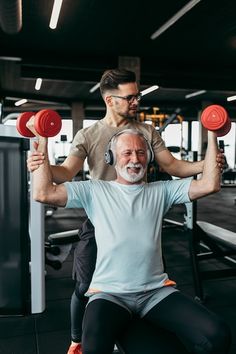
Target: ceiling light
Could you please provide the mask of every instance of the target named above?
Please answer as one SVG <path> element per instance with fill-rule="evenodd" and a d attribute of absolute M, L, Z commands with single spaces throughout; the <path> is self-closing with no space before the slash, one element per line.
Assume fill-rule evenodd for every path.
<path fill-rule="evenodd" d="M 159 89 L 159 86 L 158 85 L 154 85 L 142 91 L 141 92 L 142 97 L 143 96 L 149 93 L 158 89 Z"/>
<path fill-rule="evenodd" d="M 194 92 L 190 94 L 185 95 L 185 97 L 186 99 L 200 95 L 206 93 L 206 90 L 200 90 L 195 92 Z"/>
<path fill-rule="evenodd" d="M 176 22 L 186 13 L 193 8 L 196 4 L 200 2 L 202 0 L 192 0 L 188 3 L 179 11 L 172 17 L 171 17 L 169 21 L 168 21 L 156 31 L 152 34 L 150 38 L 153 40 L 157 38 L 159 36 Z"/>
<path fill-rule="evenodd" d="M 21 57 L 17 57 L 5 56 L 0 56 L 0 60 L 9 61 L 20 61 L 23 59 Z"/>
<path fill-rule="evenodd" d="M 61 8 L 63 0 L 54 0 L 54 3 L 52 12 L 49 26 L 51 29 L 55 29 L 57 26 L 57 24 Z"/>
<path fill-rule="evenodd" d="M 37 78 L 35 85 L 35 90 L 40 90 L 42 83 L 42 78 Z"/>
<path fill-rule="evenodd" d="M 227 97 L 227 100 L 228 102 L 236 100 L 236 95 L 232 96 Z"/>
<path fill-rule="evenodd" d="M 100 83 L 98 83 L 94 85 L 89 91 L 91 93 L 92 93 L 97 90 L 100 86 Z"/>
<path fill-rule="evenodd" d="M 16 102 L 15 101 L 15 106 L 20 106 L 26 103 L 27 103 L 27 99 L 22 99 L 20 100 Z"/>

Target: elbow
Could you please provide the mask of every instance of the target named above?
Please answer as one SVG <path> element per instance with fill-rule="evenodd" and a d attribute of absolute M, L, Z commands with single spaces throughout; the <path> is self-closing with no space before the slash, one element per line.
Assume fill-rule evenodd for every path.
<path fill-rule="evenodd" d="M 220 191 L 221 190 L 221 186 L 219 183 L 216 187 L 215 185 L 214 193 L 216 193 Z"/>
<path fill-rule="evenodd" d="M 33 199 L 38 202 L 43 203 L 45 203 L 46 205 L 47 201 L 47 195 L 44 193 L 40 191 L 34 191 L 33 194 Z"/>
<path fill-rule="evenodd" d="M 217 193 L 220 191 L 221 187 L 220 183 L 216 183 L 214 184 L 209 186 L 208 189 L 208 194 L 212 194 Z"/>

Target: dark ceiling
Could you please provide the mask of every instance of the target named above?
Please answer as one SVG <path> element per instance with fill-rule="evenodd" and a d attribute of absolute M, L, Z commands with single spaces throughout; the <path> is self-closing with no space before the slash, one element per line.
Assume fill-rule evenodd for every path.
<path fill-rule="evenodd" d="M 159 107 L 161 112 L 171 113 L 179 107 L 186 119 L 196 119 L 199 110 L 205 105 L 211 103 L 220 104 L 227 108 L 232 119 L 236 121 L 236 101 L 227 102 L 226 97 L 236 94 L 236 0 L 202 0 L 155 40 L 150 39 L 151 35 L 191 0 L 167 0 L 163 1 L 153 0 L 64 0 L 57 28 L 53 30 L 48 27 L 54 0 L 22 0 L 22 28 L 14 10 L 21 0 L 0 0 L 0 89 L 3 105 L 3 116 L 14 111 L 52 107 L 60 112 L 66 118 L 70 117 L 70 107 L 73 102 L 84 102 L 86 118 L 102 117 L 104 113 L 104 105 L 98 90 L 93 93 L 88 92 L 99 80 L 104 70 L 116 67 L 125 60 L 137 66 L 137 61 L 140 60 L 140 86 L 141 90 L 153 85 L 159 85 L 160 89 L 144 97 L 141 106 L 141 110 Z M 26 98 L 31 102 L 20 108 L 14 107 L 15 99 Z M 187 99 L 185 95 L 199 90 L 207 90 L 202 95 Z M 36 77 L 41 77 L 43 81 L 40 92 L 34 89 Z"/>

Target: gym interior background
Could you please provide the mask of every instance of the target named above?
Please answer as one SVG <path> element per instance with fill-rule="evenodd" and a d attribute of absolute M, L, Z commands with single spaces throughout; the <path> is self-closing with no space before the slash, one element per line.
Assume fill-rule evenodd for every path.
<path fill-rule="evenodd" d="M 105 106 L 100 96 L 98 83 L 104 70 L 116 67 L 124 67 L 135 71 L 142 91 L 154 86 L 155 90 L 143 95 L 137 119 L 163 129 L 162 136 L 170 150 L 179 158 L 192 159 L 193 151 L 197 152 L 197 159 L 204 157 L 204 135 L 199 120 L 202 109 L 211 104 L 220 104 L 227 110 L 232 124 L 230 132 L 219 139 L 224 146 L 227 162 L 222 177 L 222 192 L 197 202 L 191 211 L 195 221 L 205 221 L 223 229 L 223 238 L 228 236 L 228 232 L 236 233 L 235 213 L 236 209 L 236 89 L 235 82 L 236 36 L 235 1 L 202 0 L 167 0 L 163 3 L 153 0 L 142 2 L 130 0 L 115 3 L 105 0 L 101 3 L 97 0 L 63 0 L 56 29 L 51 29 L 49 25 L 54 0 L 0 0 L 0 92 L 1 96 L 0 147 L 1 203 L 0 250 L 0 283 L 5 284 L 7 278 L 13 279 L 6 288 L 0 286 L 0 354 L 45 354 L 53 352 L 65 353 L 70 339 L 69 304 L 73 286 L 71 271 L 74 242 L 62 245 L 60 255 L 47 254 L 48 262 L 44 264 L 44 241 L 48 242 L 48 236 L 60 232 L 69 232 L 72 241 L 76 241 L 73 231 L 80 227 L 85 217 L 83 210 L 68 211 L 46 207 L 38 210 L 30 201 L 30 177 L 27 173 L 25 163 L 29 141 L 18 137 L 21 155 L 13 158 L 14 162 L 20 159 L 19 166 L 22 176 L 16 181 L 17 171 L 5 160 L 12 157 L 8 150 L 19 152 L 14 140 L 16 120 L 20 113 L 27 111 L 37 111 L 47 108 L 56 110 L 62 118 L 62 129 L 57 136 L 50 138 L 50 158 L 53 163 L 61 163 L 68 153 L 72 139 L 77 130 L 103 117 Z M 216 255 L 201 262 L 201 269 L 208 272 L 201 275 L 205 304 L 223 316 L 230 325 L 234 336 L 236 332 L 235 289 L 235 243 L 223 240 L 223 249 L 215 251 Z M 185 206 L 172 209 L 164 224 L 164 250 L 168 270 L 183 291 L 194 296 L 198 290 L 196 276 L 192 270 L 193 255 L 189 242 L 194 241 L 186 227 Z M 32 213 L 41 217 L 40 225 L 29 242 L 27 226 Z M 6 205 L 5 196 L 12 187 L 16 183 L 15 189 L 25 201 L 16 203 L 16 194 Z M 200 239 L 202 249 L 208 252 L 212 245 Z M 28 265 L 28 257 L 37 259 L 37 264 L 31 264 L 31 276 Z M 86 163 L 83 173 L 77 177 L 83 179 L 89 177 Z M 52 267 L 58 260 L 62 262 L 60 270 Z M 32 280 L 38 270 L 42 279 Z M 12 247 L 15 251 L 9 253 L 13 259 L 8 258 L 7 250 Z M 234 338 L 231 353 L 235 353 L 236 343 Z M 36 87 L 37 79 L 41 79 L 41 87 Z M 20 264 L 19 277 L 14 275 Z M 216 269 L 218 273 L 213 276 L 209 272 Z M 152 178 L 159 178 L 155 169 Z M 31 296 L 36 297 L 36 306 L 32 301 Z M 39 243 L 34 244 L 40 232 Z M 6 134 L 9 139 L 6 145 L 5 138 Z M 41 290 L 39 302 L 37 296 Z"/>

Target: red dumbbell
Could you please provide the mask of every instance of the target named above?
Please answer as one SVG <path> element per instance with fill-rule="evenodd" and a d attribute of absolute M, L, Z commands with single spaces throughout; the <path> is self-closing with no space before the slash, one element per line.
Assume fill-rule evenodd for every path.
<path fill-rule="evenodd" d="M 218 137 L 224 136 L 225 135 L 230 131 L 231 127 L 231 121 L 226 110 L 221 106 L 219 105 L 211 105 L 204 109 L 201 115 L 201 121 L 203 126 L 207 129 L 216 132 Z"/>
<path fill-rule="evenodd" d="M 38 134 L 44 137 L 51 137 L 55 136 L 60 132 L 62 124 L 61 118 L 59 114 L 55 111 L 49 109 L 45 109 L 40 111 L 35 114 L 34 112 L 25 112 L 19 115 L 18 119 L 17 117 L 16 127 L 18 131 L 22 136 L 29 137 L 34 137 L 35 135 L 28 129 L 26 125 L 29 119 L 34 115 L 34 127 Z"/>

